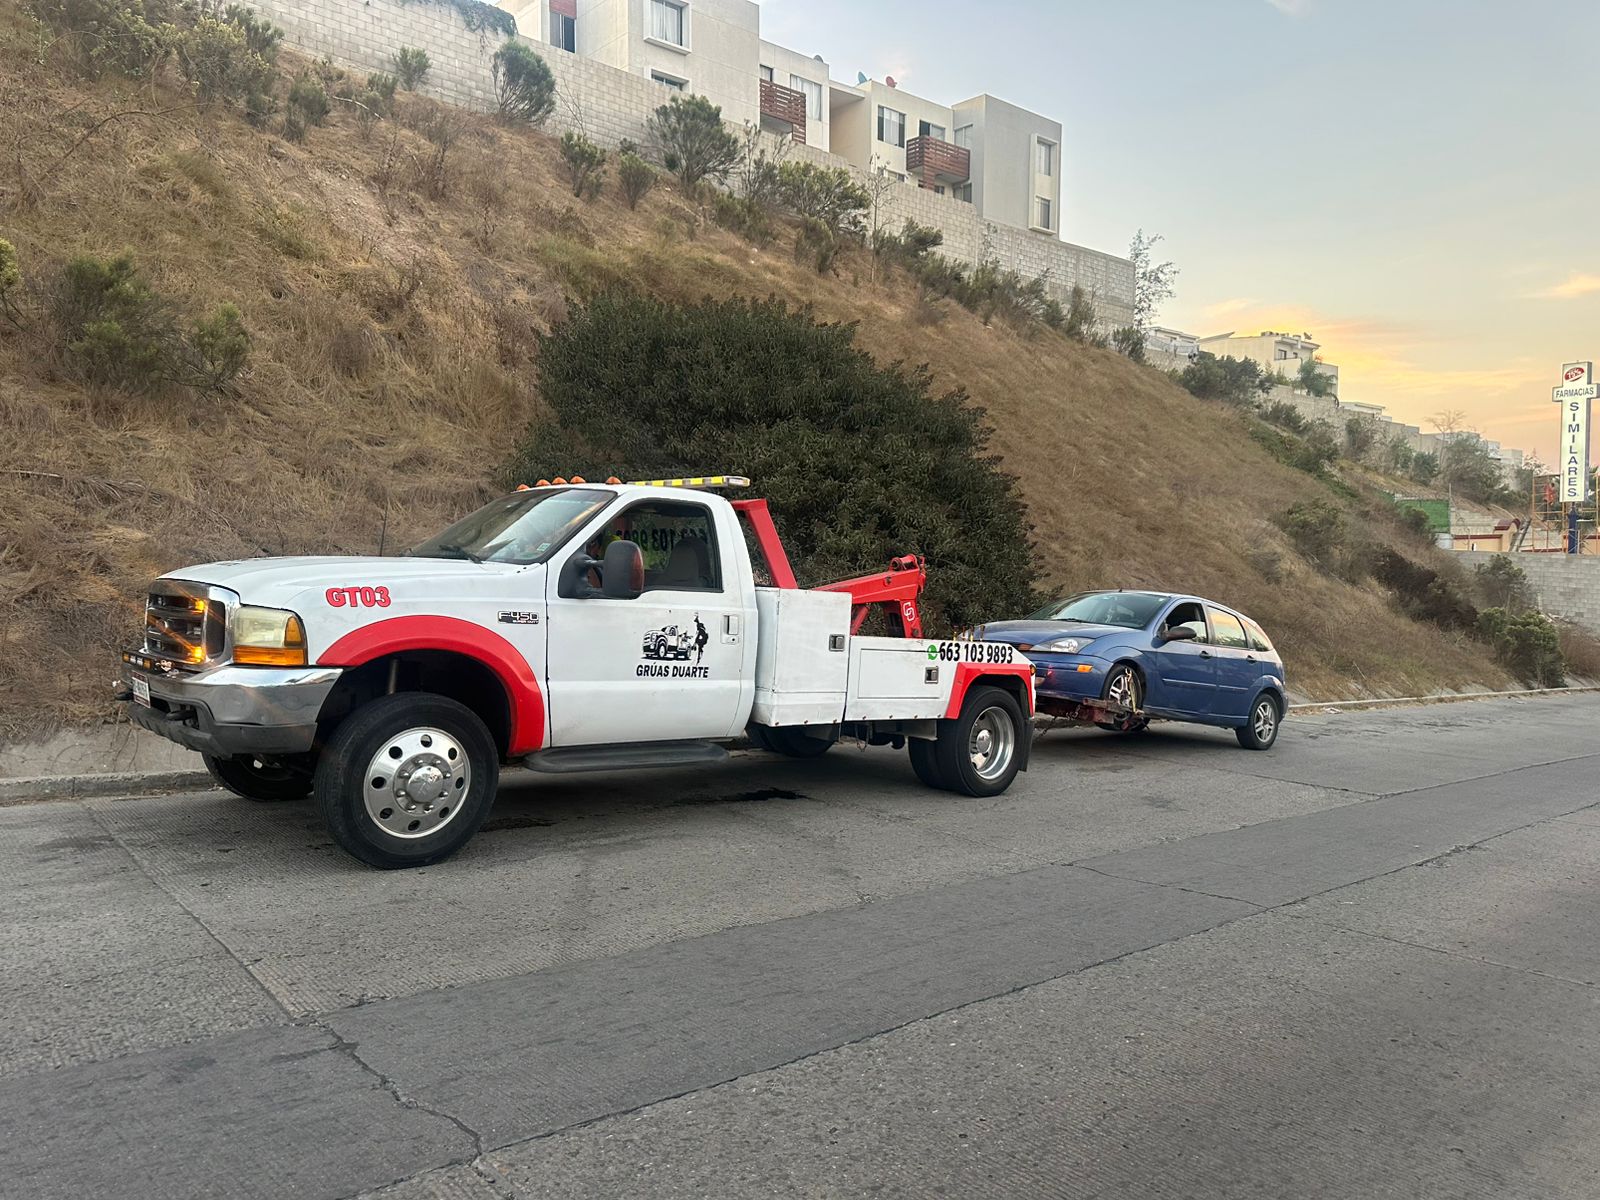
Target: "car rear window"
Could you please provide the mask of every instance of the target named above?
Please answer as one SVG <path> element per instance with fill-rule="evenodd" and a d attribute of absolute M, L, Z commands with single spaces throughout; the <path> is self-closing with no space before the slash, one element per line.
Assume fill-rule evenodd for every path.
<path fill-rule="evenodd" d="M 1274 647 L 1260 626 L 1249 618 L 1245 618 L 1244 622 L 1247 633 L 1250 639 L 1252 649 L 1271 653 L 1275 653 Z"/>

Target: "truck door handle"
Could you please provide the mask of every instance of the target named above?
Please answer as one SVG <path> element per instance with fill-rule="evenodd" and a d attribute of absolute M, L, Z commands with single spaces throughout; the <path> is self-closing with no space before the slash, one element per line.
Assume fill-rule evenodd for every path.
<path fill-rule="evenodd" d="M 723 642 L 728 643 L 736 643 L 739 639 L 741 628 L 741 618 L 734 614 L 725 614 L 723 618 Z"/>
<path fill-rule="evenodd" d="M 1254 663 L 1258 661 L 1254 655 L 1247 655 L 1247 662 Z"/>
<path fill-rule="evenodd" d="M 1200 653 L 1200 657 L 1203 659 L 1210 659 L 1212 656 L 1211 652 L 1207 650 L 1202 650 Z"/>

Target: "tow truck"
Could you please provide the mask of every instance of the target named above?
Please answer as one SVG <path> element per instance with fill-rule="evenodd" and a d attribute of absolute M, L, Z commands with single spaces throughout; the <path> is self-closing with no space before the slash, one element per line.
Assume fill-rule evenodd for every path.
<path fill-rule="evenodd" d="M 355 858 L 378 868 L 416 867 L 446 860 L 470 839 L 489 814 L 503 766 L 548 773 L 705 766 L 724 760 L 739 737 L 778 755 L 812 759 L 842 740 L 908 749 L 912 768 L 924 785 L 971 796 L 999 795 L 1028 764 L 1034 703 L 1033 666 L 1013 645 L 925 638 L 919 605 L 927 565 L 914 555 L 896 559 L 887 570 L 810 589 L 800 589 L 765 500 L 724 496 L 750 482 L 734 475 L 594 484 L 576 475 L 518 487 L 399 557 L 289 557 L 210 563 L 164 575 L 149 588 L 142 646 L 124 653 L 116 692 L 134 723 L 200 753 L 216 782 L 247 800 L 290 800 L 312 795 L 335 842 Z M 890 637 L 860 633 L 873 611 L 886 615 Z M 678 629 L 670 655 L 650 635 Z"/>

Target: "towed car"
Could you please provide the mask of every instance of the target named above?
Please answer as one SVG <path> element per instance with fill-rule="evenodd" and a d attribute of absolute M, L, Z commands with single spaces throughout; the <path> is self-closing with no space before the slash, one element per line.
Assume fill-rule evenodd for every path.
<path fill-rule="evenodd" d="M 1142 591 L 1104 591 L 1078 594 L 1049 605 L 1026 619 L 985 624 L 973 636 L 1014 645 L 1035 664 L 1038 712 L 1119 732 L 1139 732 L 1154 718 L 1233 728 L 1242 747 L 1265 751 L 1275 742 L 1287 707 L 1283 662 L 1259 624 L 1240 612 L 1201 597 Z"/>

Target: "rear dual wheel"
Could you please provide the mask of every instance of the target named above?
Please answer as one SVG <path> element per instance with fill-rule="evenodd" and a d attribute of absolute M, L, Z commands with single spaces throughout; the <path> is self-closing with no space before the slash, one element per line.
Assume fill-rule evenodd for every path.
<path fill-rule="evenodd" d="M 979 687 L 969 692 L 956 719 L 940 721 L 937 740 L 911 739 L 910 754 L 914 771 L 924 785 L 976 797 L 996 796 L 1007 789 L 1019 771 L 1025 750 L 1024 739 L 1029 733 L 1017 700 L 999 687 Z"/>

